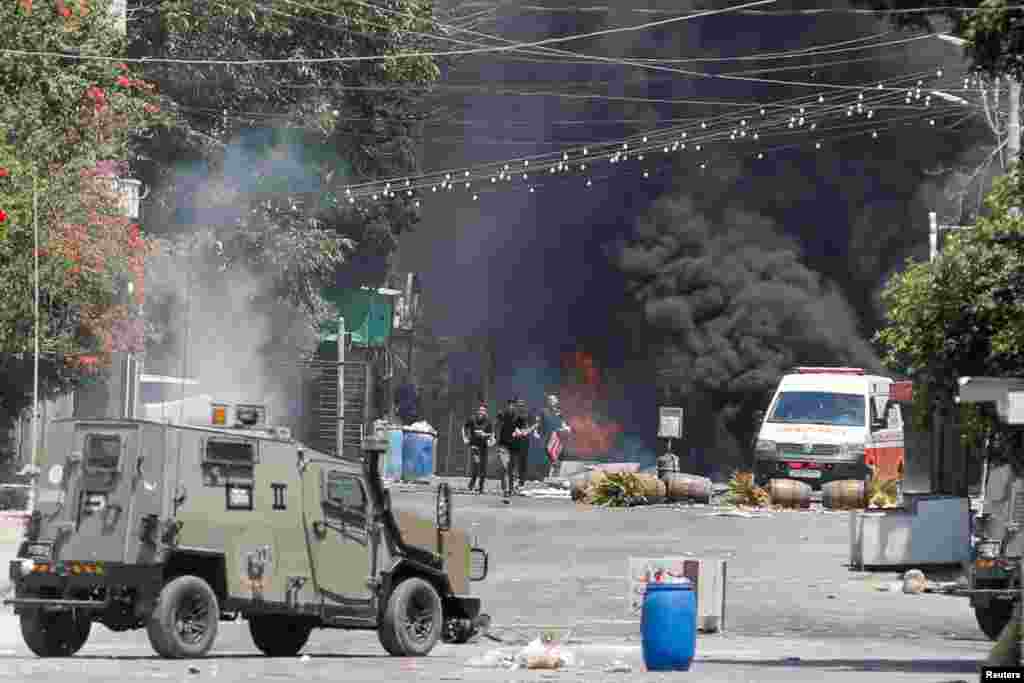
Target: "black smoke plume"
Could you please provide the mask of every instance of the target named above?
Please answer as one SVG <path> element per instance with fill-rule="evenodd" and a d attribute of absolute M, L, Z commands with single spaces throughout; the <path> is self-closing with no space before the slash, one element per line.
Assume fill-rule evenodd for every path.
<path fill-rule="evenodd" d="M 652 347 L 658 372 L 658 389 L 661 400 L 686 406 L 690 445 L 699 453 L 712 446 L 716 452 L 699 455 L 688 465 L 703 470 L 737 464 L 755 430 L 754 411 L 763 407 L 780 375 L 796 364 L 837 363 L 878 370 L 880 363 L 858 329 L 857 317 L 835 284 L 802 264 L 798 244 L 780 234 L 778 228 L 769 218 L 732 208 L 702 211 L 690 197 L 665 197 L 656 202 L 638 224 L 634 237 L 615 254 L 616 264 L 631 280 L 630 291 L 643 310 L 657 342 Z"/>

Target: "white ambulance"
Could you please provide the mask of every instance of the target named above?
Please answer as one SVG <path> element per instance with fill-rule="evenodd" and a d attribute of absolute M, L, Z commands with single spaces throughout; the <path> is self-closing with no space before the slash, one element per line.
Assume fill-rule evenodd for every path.
<path fill-rule="evenodd" d="M 893 380 L 887 377 L 870 375 L 862 368 L 834 367 L 798 367 L 782 378 L 763 418 L 755 445 L 754 468 L 756 481 L 763 486 L 774 478 L 802 480 L 816 488 L 830 481 L 849 479 L 868 479 L 873 471 L 882 479 L 898 479 L 902 477 L 903 457 L 903 428 L 899 405 L 890 399 L 889 388 Z"/>

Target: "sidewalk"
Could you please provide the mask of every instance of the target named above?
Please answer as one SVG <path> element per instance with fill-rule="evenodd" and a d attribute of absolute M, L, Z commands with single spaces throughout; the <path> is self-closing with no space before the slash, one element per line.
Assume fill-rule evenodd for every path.
<path fill-rule="evenodd" d="M 23 513 L 3 512 L 0 516 L 0 600 L 10 591 L 9 570 L 10 561 L 15 559 L 21 537 L 22 526 L 24 522 Z"/>

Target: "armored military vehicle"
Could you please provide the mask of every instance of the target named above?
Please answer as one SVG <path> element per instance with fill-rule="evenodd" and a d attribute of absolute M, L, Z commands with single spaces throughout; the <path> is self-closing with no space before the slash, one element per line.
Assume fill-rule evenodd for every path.
<path fill-rule="evenodd" d="M 55 423 L 49 447 L 38 470 L 38 500 L 17 559 L 9 567 L 16 596 L 4 602 L 15 607 L 26 644 L 39 657 L 73 656 L 86 642 L 93 622 L 117 631 L 145 628 L 155 652 L 166 658 L 201 658 L 213 648 L 220 621 L 246 618 L 255 646 L 268 656 L 293 656 L 304 647 L 313 628 L 375 629 L 384 648 L 393 656 L 424 656 L 440 641 L 464 642 L 487 620 L 469 586 L 487 576 L 488 554 L 451 526 L 451 492 L 444 483 L 439 487 L 435 521 L 393 511 L 378 468 L 387 441 L 365 439 L 362 462 L 343 461 L 305 448 L 284 429 L 268 426 L 263 406 L 213 404 L 208 425 L 182 425 L 135 419 L 63 420 Z"/>
<path fill-rule="evenodd" d="M 1021 562 L 1024 557 L 1024 435 L 1024 380 L 1016 378 L 965 377 L 960 379 L 959 399 L 963 403 L 979 403 L 997 419 L 1000 427 L 987 443 L 983 468 L 981 509 L 974 520 L 972 538 L 972 560 L 967 570 L 968 588 L 960 592 L 969 598 L 980 627 L 990 639 L 997 640 L 1005 627 L 1011 620 L 1021 595 Z"/>

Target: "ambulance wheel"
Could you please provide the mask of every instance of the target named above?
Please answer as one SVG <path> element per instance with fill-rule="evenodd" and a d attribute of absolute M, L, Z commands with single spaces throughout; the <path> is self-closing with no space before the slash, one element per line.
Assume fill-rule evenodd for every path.
<path fill-rule="evenodd" d="M 390 595 L 384 615 L 378 631 L 379 640 L 387 652 L 394 656 L 427 656 L 441 637 L 443 626 L 442 606 L 440 597 L 432 585 L 423 579 L 414 577 L 406 579 L 399 584 Z"/>
<path fill-rule="evenodd" d="M 1014 602 L 1009 600 L 996 600 L 992 599 L 986 607 L 978 606 L 974 607 L 976 619 L 981 629 L 990 640 L 998 641 L 1000 635 L 1013 616 Z"/>
<path fill-rule="evenodd" d="M 153 649 L 162 657 L 172 659 L 199 658 L 205 656 L 213 646 L 218 630 L 220 610 L 216 595 L 207 582 L 196 576 L 186 575 L 175 578 L 164 586 L 159 595 L 156 606 L 147 624 L 147 632 Z"/>
<path fill-rule="evenodd" d="M 38 656 L 44 658 L 73 656 L 84 646 L 90 634 L 92 621 L 90 617 L 76 610 L 64 612 L 47 612 L 37 609 L 20 613 L 20 625 L 24 640 L 29 649 Z"/>
<path fill-rule="evenodd" d="M 265 615 L 249 617 L 248 622 L 251 636 L 256 647 L 265 655 L 271 657 L 292 657 L 298 654 L 307 643 L 312 630 L 312 625 L 285 616 Z"/>

